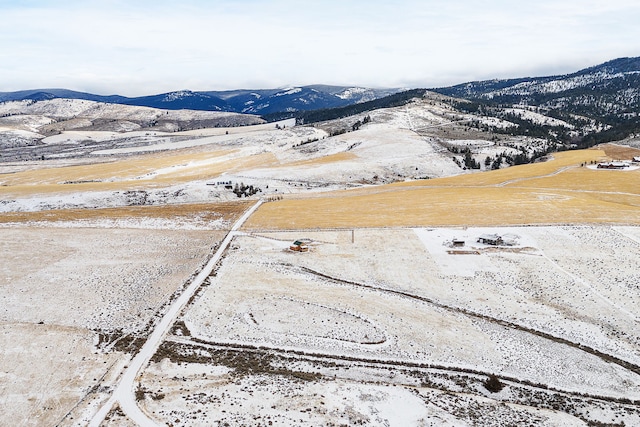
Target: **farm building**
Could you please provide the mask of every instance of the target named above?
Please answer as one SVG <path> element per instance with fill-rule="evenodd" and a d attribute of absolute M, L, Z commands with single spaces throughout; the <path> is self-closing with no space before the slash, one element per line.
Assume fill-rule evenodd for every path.
<path fill-rule="evenodd" d="M 599 163 L 596 168 L 603 169 L 623 169 L 628 167 L 630 166 L 626 163 L 622 162 L 611 162 L 607 163 Z"/>
<path fill-rule="evenodd" d="M 494 246 L 503 244 L 504 243 L 502 237 L 496 234 L 484 234 L 480 236 L 479 236 L 477 240 L 478 243 L 481 243 L 490 245 L 494 245 Z"/>
<path fill-rule="evenodd" d="M 452 241 L 452 246 L 455 247 L 462 247 L 465 245 L 465 241 L 461 239 L 455 238 Z"/>

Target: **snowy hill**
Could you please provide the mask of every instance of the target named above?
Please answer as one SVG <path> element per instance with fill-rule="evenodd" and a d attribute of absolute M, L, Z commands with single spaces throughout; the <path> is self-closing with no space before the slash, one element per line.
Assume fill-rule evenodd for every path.
<path fill-rule="evenodd" d="M 637 116 L 640 111 L 640 57 L 638 58 L 623 58 L 614 60 L 567 75 L 505 80 L 495 80 L 467 83 L 447 88 L 433 89 L 438 93 L 460 98 L 483 101 L 489 101 L 495 104 L 517 104 L 550 108 L 562 108 L 580 114 L 604 116 L 614 114 L 633 113 Z"/>
<path fill-rule="evenodd" d="M 527 78 L 470 82 L 450 87 L 434 89 L 434 91 L 450 96 L 471 99 L 484 99 L 497 101 L 511 97 L 518 97 L 535 99 L 541 95 L 554 94 L 579 89 L 585 89 L 601 93 L 614 91 L 618 86 L 620 81 L 627 82 L 627 86 L 637 90 L 637 78 L 640 73 L 640 57 L 634 58 L 622 58 L 614 60 L 570 74 L 565 75 Z"/>
<path fill-rule="evenodd" d="M 504 107 L 516 106 L 536 109 L 551 117 L 564 120 L 573 126 L 585 130 L 579 136 L 588 137 L 583 141 L 585 146 L 597 143 L 623 139 L 640 131 L 640 57 L 617 59 L 567 75 L 472 82 L 445 88 L 432 89 L 436 92 L 453 97 L 467 99 L 474 103 L 474 109 L 483 113 L 500 117 L 505 115 Z M 592 132 L 597 129 L 597 135 Z"/>
<path fill-rule="evenodd" d="M 147 107 L 123 105 L 76 99 L 56 98 L 51 100 L 35 101 L 31 100 L 11 101 L 0 103 L 0 117 L 24 115 L 41 115 L 53 118 L 58 121 L 76 118 L 84 118 L 90 120 L 128 120 L 139 121 L 142 126 L 144 122 L 180 120 L 188 121 L 211 120 L 221 120 L 220 126 L 224 125 L 228 126 L 250 124 L 261 122 L 257 117 L 227 112 L 179 110 L 181 111 L 163 110 Z"/>
<path fill-rule="evenodd" d="M 55 98 L 37 101 L 33 100 L 7 101 L 0 103 L 0 147 L 3 151 L 2 159 L 22 158 L 21 154 L 17 156 L 8 151 L 15 148 L 20 154 L 23 147 L 32 147 L 41 145 L 41 141 L 47 137 L 70 131 L 80 131 L 118 133 L 137 131 L 152 132 L 174 132 L 205 128 L 231 127 L 258 124 L 264 122 L 259 117 L 229 112 L 184 110 L 162 110 L 148 107 L 132 106 L 78 99 Z"/>

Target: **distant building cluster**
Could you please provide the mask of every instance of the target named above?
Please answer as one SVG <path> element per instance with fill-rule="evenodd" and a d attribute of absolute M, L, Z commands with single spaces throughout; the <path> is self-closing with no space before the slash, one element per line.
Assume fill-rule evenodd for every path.
<path fill-rule="evenodd" d="M 621 169 L 628 168 L 629 164 L 625 162 L 609 162 L 605 163 L 599 163 L 597 166 L 598 169 Z"/>

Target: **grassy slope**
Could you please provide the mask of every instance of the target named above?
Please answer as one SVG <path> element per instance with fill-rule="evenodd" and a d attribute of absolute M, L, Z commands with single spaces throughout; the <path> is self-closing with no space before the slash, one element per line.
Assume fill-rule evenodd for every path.
<path fill-rule="evenodd" d="M 618 171 L 594 170 L 580 165 L 606 158 L 606 153 L 600 149 L 556 153 L 553 161 L 521 166 L 479 174 L 472 174 L 447 178 L 395 184 L 352 191 L 346 191 L 320 197 L 289 199 L 263 205 L 246 224 L 247 229 L 353 228 L 358 227 L 495 225 L 585 223 L 613 223 L 640 224 L 640 171 Z"/>

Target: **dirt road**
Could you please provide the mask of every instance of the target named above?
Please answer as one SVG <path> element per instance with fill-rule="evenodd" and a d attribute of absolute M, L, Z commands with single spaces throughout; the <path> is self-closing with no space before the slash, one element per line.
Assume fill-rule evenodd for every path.
<path fill-rule="evenodd" d="M 169 308 L 140 350 L 131 361 L 123 373 L 120 380 L 115 386 L 112 396 L 99 410 L 88 424 L 93 427 L 99 427 L 116 402 L 129 418 L 140 426 L 156 426 L 158 425 L 140 409 L 136 402 L 134 389 L 137 377 L 141 370 L 145 366 L 156 351 L 185 305 L 205 280 L 211 273 L 214 267 L 242 225 L 255 211 L 263 203 L 259 200 L 237 220 L 211 259 L 190 285 Z"/>

